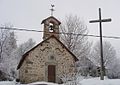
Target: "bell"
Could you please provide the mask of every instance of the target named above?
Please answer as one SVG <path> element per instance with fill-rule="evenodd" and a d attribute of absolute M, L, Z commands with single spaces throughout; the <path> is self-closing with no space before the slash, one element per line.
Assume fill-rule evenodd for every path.
<path fill-rule="evenodd" d="M 50 30 L 53 30 L 53 25 L 50 25 Z"/>

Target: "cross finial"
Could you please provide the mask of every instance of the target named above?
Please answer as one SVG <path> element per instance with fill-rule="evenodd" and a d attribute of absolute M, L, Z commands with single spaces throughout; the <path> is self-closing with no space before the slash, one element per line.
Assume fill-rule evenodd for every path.
<path fill-rule="evenodd" d="M 52 9 L 51 7 L 50 11 L 51 9 L 51 16 L 53 16 L 53 12 L 55 11 L 53 7 L 55 7 L 55 5 L 51 4 Z"/>

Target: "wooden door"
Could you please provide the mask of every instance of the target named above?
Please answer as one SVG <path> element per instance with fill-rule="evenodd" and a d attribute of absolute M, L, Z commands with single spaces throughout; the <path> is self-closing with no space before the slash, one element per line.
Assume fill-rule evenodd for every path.
<path fill-rule="evenodd" d="M 48 65 L 48 82 L 54 82 L 55 83 L 56 74 L 55 69 L 55 65 Z"/>

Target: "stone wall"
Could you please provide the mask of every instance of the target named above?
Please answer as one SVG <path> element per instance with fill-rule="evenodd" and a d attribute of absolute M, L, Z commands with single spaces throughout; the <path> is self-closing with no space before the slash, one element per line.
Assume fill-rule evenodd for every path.
<path fill-rule="evenodd" d="M 30 52 L 29 53 L 26 57 L 21 67 L 20 68 L 19 73 L 20 81 L 24 83 L 28 83 L 36 81 L 48 81 L 48 75 L 47 77 L 48 73 L 48 65 L 55 65 L 56 67 L 56 82 L 59 82 L 59 76 L 61 76 L 63 74 L 73 73 L 74 71 L 74 67 L 73 67 L 75 63 L 75 61 L 72 55 L 65 49 L 63 45 L 58 42 L 55 38 L 50 38 L 50 39 L 46 41 Z"/>
<path fill-rule="evenodd" d="M 59 22 L 55 20 L 55 19 L 51 17 L 52 18 L 47 19 L 44 23 L 44 31 L 45 31 L 43 35 L 43 38 L 44 40 L 53 35 L 57 37 L 56 38 L 60 39 L 59 38 L 59 34 L 55 34 L 58 33 L 59 33 Z M 49 29 L 50 27 L 50 23 L 54 24 L 53 25 L 53 30 L 55 31 L 52 32 L 51 33 Z"/>

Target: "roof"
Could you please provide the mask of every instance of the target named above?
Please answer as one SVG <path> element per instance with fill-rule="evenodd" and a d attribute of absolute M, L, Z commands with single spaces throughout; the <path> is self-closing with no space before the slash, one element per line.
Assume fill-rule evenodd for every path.
<path fill-rule="evenodd" d="M 51 16 L 47 18 L 42 21 L 41 24 L 42 24 L 47 20 L 51 18 L 55 19 L 57 21 L 59 25 L 62 23 L 53 16 Z"/>
<path fill-rule="evenodd" d="M 23 63 L 26 57 L 29 53 L 30 52 L 33 50 L 46 41 L 51 38 L 55 38 L 67 51 L 72 55 L 75 61 L 78 61 L 78 59 L 66 46 L 58 39 L 53 35 L 51 36 L 40 43 L 38 44 L 34 47 L 25 53 L 22 57 L 17 67 L 17 69 L 19 69 Z"/>

